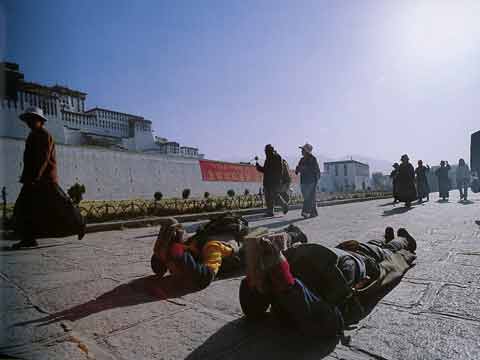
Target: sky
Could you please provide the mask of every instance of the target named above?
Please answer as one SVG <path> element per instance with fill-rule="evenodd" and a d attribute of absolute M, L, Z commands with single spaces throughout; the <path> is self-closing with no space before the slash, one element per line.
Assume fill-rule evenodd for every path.
<path fill-rule="evenodd" d="M 264 144 L 272 143 L 282 155 L 298 155 L 298 146 L 308 141 L 314 146 L 314 152 L 333 159 L 360 156 L 397 162 L 403 153 L 408 153 L 413 161 L 420 159 L 435 165 L 443 158 L 454 164 L 460 156 L 469 159 L 470 134 L 480 128 L 480 2 L 476 0 L 331 1 L 235 0 L 228 1 L 88 0 L 0 0 L 0 54 L 4 60 L 19 63 L 26 80 L 47 84 L 58 83 L 88 93 L 87 107 L 97 106 L 140 115 L 152 121 L 156 135 L 198 147 L 208 158 L 247 161 L 263 153 Z"/>

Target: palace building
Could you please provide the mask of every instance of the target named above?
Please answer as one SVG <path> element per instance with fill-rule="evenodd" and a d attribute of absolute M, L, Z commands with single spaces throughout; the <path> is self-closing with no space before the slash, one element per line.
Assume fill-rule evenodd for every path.
<path fill-rule="evenodd" d="M 182 146 L 178 143 L 167 139 L 153 136 L 152 121 L 139 116 L 103 108 L 95 107 L 86 110 L 85 105 L 87 94 L 83 92 L 58 85 L 48 86 L 25 81 L 18 64 L 5 62 L 0 64 L 6 86 L 4 92 L 0 98 L 0 136 L 21 139 L 25 139 L 29 131 L 25 124 L 19 120 L 18 116 L 27 108 L 33 106 L 42 108 L 47 119 L 46 127 L 50 132 L 58 144 L 73 145 L 98 146 L 112 149 L 187 158 L 203 158 L 196 147 Z"/>

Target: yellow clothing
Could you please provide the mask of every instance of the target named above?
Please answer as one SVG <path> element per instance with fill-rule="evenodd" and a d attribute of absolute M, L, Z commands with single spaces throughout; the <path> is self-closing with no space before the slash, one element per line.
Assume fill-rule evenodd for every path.
<path fill-rule="evenodd" d="M 204 246 L 202 250 L 201 259 L 202 264 L 206 266 L 213 271 L 216 276 L 221 266 L 223 258 L 233 255 L 233 250 L 231 246 L 220 241 L 211 240 L 207 242 Z"/>

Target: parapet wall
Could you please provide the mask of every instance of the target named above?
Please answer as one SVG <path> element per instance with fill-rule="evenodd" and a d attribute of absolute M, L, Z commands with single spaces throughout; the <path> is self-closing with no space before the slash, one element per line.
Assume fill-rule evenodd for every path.
<path fill-rule="evenodd" d="M 202 197 L 204 192 L 209 192 L 213 195 L 225 195 L 228 189 L 233 189 L 237 194 L 241 194 L 247 189 L 252 193 L 257 193 L 262 185 L 260 182 L 232 181 L 204 181 L 202 177 L 199 160 L 182 158 L 166 157 L 130 152 L 126 152 L 94 147 L 62 145 L 56 144 L 60 184 L 66 190 L 76 182 L 84 184 L 86 188 L 85 200 L 127 199 L 140 198 L 151 199 L 156 191 L 162 192 L 165 197 L 180 197 L 183 189 L 187 188 L 191 189 L 191 197 Z M 0 137 L 0 186 L 6 186 L 8 194 L 8 202 L 14 202 L 22 186 L 18 182 L 23 166 L 23 154 L 25 141 L 17 139 Z"/>

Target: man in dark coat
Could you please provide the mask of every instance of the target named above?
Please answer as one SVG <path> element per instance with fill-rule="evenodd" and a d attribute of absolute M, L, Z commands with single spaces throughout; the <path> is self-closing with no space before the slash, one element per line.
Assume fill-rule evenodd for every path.
<path fill-rule="evenodd" d="M 400 202 L 405 202 L 405 207 L 410 207 L 412 201 L 416 200 L 417 196 L 415 185 L 415 171 L 411 163 L 409 163 L 409 158 L 406 154 L 401 157 L 401 163 L 398 169 L 397 182 L 397 197 Z"/>
<path fill-rule="evenodd" d="M 280 194 L 282 183 L 282 159 L 278 153 L 275 150 L 272 145 L 268 144 L 265 148 L 266 159 L 262 167 L 257 161 L 256 166 L 258 171 L 263 173 L 263 182 L 265 199 L 267 211 L 267 216 L 274 216 L 274 206 L 277 202 L 281 206 L 285 215 L 288 211 L 288 205 L 287 203 Z"/>
<path fill-rule="evenodd" d="M 38 246 L 36 239 L 42 237 L 60 237 L 75 234 L 82 238 L 85 231 L 85 224 L 78 210 L 59 186 L 57 170 L 55 145 L 52 137 L 44 127 L 44 123 L 47 121 L 41 108 L 28 108 L 20 117 L 31 130 L 26 142 L 23 160 L 24 166 L 20 181 L 23 185 L 14 209 L 14 224 L 16 233 L 21 236 L 21 241 L 13 245 L 14 249 L 25 247 Z"/>
<path fill-rule="evenodd" d="M 319 216 L 316 207 L 316 190 L 320 175 L 320 170 L 317 159 L 315 157 L 312 153 L 313 149 L 312 145 L 306 143 L 305 145 L 300 147 L 302 153 L 302 157 L 296 168 L 295 173 L 300 175 L 301 190 L 304 199 L 302 211 L 302 216 L 306 218 L 309 217 L 314 217 Z"/>

